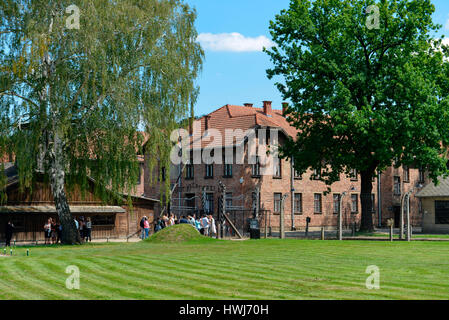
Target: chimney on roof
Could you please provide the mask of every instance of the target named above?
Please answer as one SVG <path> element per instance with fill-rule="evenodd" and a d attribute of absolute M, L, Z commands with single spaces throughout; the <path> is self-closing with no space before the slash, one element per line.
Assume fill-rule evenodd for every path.
<path fill-rule="evenodd" d="M 272 114 L 272 101 L 263 101 L 263 112 L 267 115 L 271 116 Z"/>
<path fill-rule="evenodd" d="M 205 131 L 209 130 L 209 122 L 211 117 L 210 115 L 206 115 L 205 118 Z"/>
<path fill-rule="evenodd" d="M 282 115 L 285 116 L 288 109 L 289 105 L 287 102 L 283 102 L 282 105 Z"/>
<path fill-rule="evenodd" d="M 253 104 L 251 103 L 244 103 L 244 106 L 247 107 L 252 108 L 253 106 Z"/>
<path fill-rule="evenodd" d="M 189 119 L 189 136 L 192 136 L 193 134 L 193 124 L 194 120 L 191 116 Z"/>

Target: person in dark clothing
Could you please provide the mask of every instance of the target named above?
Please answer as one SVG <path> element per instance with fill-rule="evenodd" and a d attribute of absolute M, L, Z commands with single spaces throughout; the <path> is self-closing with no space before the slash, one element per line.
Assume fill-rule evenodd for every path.
<path fill-rule="evenodd" d="M 145 239 L 145 233 L 144 224 L 146 217 L 145 215 L 140 221 L 141 235 L 141 239 Z"/>
<path fill-rule="evenodd" d="M 155 233 L 161 230 L 162 228 L 162 222 L 161 218 L 158 218 L 157 222 L 155 223 L 154 230 Z"/>
<path fill-rule="evenodd" d="M 57 236 L 56 243 L 59 244 L 57 243 L 62 243 L 62 226 L 59 221 L 56 225 L 56 232 Z"/>
<path fill-rule="evenodd" d="M 189 222 L 186 217 L 187 216 L 182 216 L 182 217 L 179 222 L 181 224 L 189 224 Z"/>
<path fill-rule="evenodd" d="M 10 221 L 8 221 L 8 222 L 5 229 L 6 245 L 10 247 L 11 246 L 10 244 L 14 230 L 14 226 L 12 222 Z"/>

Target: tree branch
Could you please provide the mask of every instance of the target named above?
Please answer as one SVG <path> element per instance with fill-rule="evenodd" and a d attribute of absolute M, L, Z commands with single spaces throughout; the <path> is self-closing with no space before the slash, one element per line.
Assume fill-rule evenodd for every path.
<path fill-rule="evenodd" d="M 30 99 L 20 95 L 14 92 L 0 92 L 0 96 L 14 96 L 30 103 L 37 107 L 39 107 L 39 105 L 35 103 L 35 102 Z"/>

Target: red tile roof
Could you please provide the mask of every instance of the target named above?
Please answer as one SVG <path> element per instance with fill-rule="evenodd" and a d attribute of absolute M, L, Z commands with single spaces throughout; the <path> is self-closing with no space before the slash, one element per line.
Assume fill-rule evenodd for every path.
<path fill-rule="evenodd" d="M 257 108 L 245 106 L 230 105 L 226 105 L 203 117 L 195 121 L 195 125 L 201 124 L 201 133 L 204 134 L 206 127 L 206 117 L 209 117 L 208 124 L 208 129 L 216 129 L 221 133 L 222 137 L 221 143 L 217 141 L 212 142 L 209 138 L 202 142 L 202 147 L 209 146 L 228 146 L 234 144 L 230 139 L 226 139 L 225 134 L 225 129 L 240 129 L 244 131 L 258 127 L 267 127 L 280 129 L 282 131 L 288 136 L 295 138 L 297 133 L 297 130 L 289 124 L 285 117 L 282 115 L 282 111 L 273 109 L 270 115 L 265 114 L 262 108 Z"/>

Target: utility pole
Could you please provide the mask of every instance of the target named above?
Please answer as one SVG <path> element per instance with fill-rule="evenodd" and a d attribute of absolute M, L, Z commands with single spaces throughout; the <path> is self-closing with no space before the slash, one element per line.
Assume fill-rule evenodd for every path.
<path fill-rule="evenodd" d="M 280 239 L 285 239 L 285 229 L 284 212 L 284 208 L 285 200 L 288 196 L 288 194 L 284 194 L 281 199 L 280 222 Z"/>
<path fill-rule="evenodd" d="M 342 215 L 343 199 L 346 195 L 348 193 L 344 192 L 343 192 L 341 196 L 340 195 L 338 218 L 338 240 L 342 241 L 341 240 L 343 239 L 342 222 Z"/>

